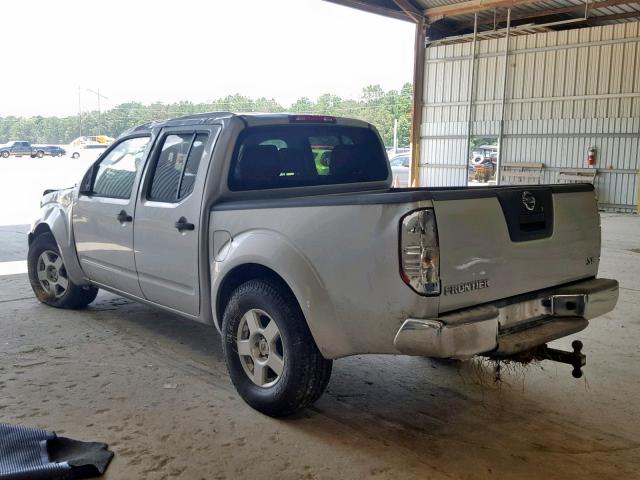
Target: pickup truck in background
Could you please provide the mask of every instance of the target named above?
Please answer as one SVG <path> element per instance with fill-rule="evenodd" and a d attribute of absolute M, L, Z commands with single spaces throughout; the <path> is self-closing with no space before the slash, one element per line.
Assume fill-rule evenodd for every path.
<path fill-rule="evenodd" d="M 1 145 L 0 146 L 0 154 L 3 158 L 7 158 L 11 155 L 18 156 L 29 155 L 30 157 L 33 153 L 33 149 L 31 143 L 26 141 L 14 141 Z"/>
<path fill-rule="evenodd" d="M 15 141 L 0 145 L 0 157 L 7 158 L 12 155 L 19 156 L 28 155 L 33 158 L 42 158 L 45 156 L 62 156 L 66 153 L 64 149 L 58 146 L 33 145 L 27 141 Z"/>
<path fill-rule="evenodd" d="M 617 281 L 597 278 L 600 255 L 600 221 L 594 191 L 591 184 L 391 189 L 392 171 L 376 129 L 359 120 L 310 115 L 262 114 L 242 115 L 224 112 L 197 115 L 144 125 L 126 132 L 103 153 L 76 187 L 44 192 L 42 210 L 29 235 L 28 272 L 33 291 L 41 302 L 55 307 L 80 308 L 92 303 L 100 288 L 215 327 L 221 332 L 224 357 L 233 383 L 246 403 L 271 416 L 282 416 L 296 411 L 319 399 L 329 380 L 333 359 L 364 353 L 395 354 L 464 359 L 479 355 L 502 359 L 529 357 L 556 359 L 580 368 L 585 359 L 580 351 L 562 352 L 545 347 L 547 342 L 582 331 L 591 320 L 613 310 L 618 298 Z M 331 147 L 322 164 L 316 162 L 318 144 Z"/>

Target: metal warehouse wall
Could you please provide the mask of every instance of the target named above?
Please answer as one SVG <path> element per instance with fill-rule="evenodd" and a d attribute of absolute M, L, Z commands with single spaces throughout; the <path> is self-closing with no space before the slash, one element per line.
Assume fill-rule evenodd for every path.
<path fill-rule="evenodd" d="M 505 56 L 506 38 L 477 40 L 474 58 L 472 42 L 427 47 L 424 93 L 425 101 L 421 134 L 421 183 L 428 186 L 465 185 L 468 160 L 468 135 L 500 137 L 502 123 L 501 161 L 506 162 L 544 162 L 543 183 L 554 183 L 560 168 L 587 168 L 588 147 L 594 146 L 598 149 L 596 186 L 601 207 L 621 211 L 636 211 L 640 157 L 640 23 L 633 23 L 514 36 L 509 39 L 508 52 Z M 508 66 L 504 85 L 505 58 Z"/>

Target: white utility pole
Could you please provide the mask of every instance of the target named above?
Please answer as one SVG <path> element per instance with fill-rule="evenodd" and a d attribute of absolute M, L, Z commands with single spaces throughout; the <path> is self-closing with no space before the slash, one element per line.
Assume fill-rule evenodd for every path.
<path fill-rule="evenodd" d="M 78 86 L 78 108 L 79 128 L 79 135 L 81 138 L 82 134 L 82 118 L 81 97 L 81 88 L 82 87 Z"/>
<path fill-rule="evenodd" d="M 393 141 L 393 144 L 394 154 L 396 154 L 398 150 L 398 119 L 394 119 Z"/>

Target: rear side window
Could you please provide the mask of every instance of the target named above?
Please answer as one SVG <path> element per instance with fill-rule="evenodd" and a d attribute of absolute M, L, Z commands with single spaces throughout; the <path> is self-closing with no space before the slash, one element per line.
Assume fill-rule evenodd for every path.
<path fill-rule="evenodd" d="M 149 200 L 164 202 L 176 202 L 188 196 L 193 190 L 195 180 L 208 135 L 204 133 L 185 133 L 183 134 L 170 134 L 165 137 L 155 165 L 148 196 Z"/>
<path fill-rule="evenodd" d="M 275 126 L 247 128 L 240 136 L 235 148 L 229 179 L 229 188 L 236 191 L 241 190 L 271 189 L 379 181 L 385 180 L 388 175 L 387 161 L 381 144 L 376 134 L 369 128 L 337 126 L 279 125 Z"/>

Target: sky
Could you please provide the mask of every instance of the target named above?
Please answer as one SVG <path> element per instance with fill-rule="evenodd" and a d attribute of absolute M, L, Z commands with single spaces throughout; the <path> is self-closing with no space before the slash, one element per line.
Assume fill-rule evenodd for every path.
<path fill-rule="evenodd" d="M 98 110 L 97 96 L 86 89 L 97 90 L 107 98 L 100 101 L 103 110 L 128 101 L 151 102 L 206 101 L 237 93 L 251 97 L 274 98 L 286 107 L 302 96 L 314 99 L 324 93 L 334 93 L 346 98 L 358 98 L 363 86 L 379 83 L 385 89 L 398 89 L 412 78 L 413 42 L 413 24 L 348 8 L 319 0 L 184 0 L 176 1 L 144 0 L 114 0 L 97 2 L 93 0 L 2 0 L 3 27 L 0 33 L 2 65 L 11 67 L 0 75 L 0 116 L 62 116 L 78 114 L 79 96 L 83 110 Z"/>

